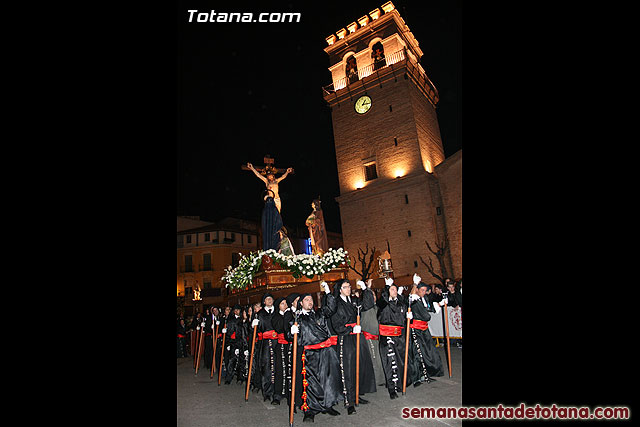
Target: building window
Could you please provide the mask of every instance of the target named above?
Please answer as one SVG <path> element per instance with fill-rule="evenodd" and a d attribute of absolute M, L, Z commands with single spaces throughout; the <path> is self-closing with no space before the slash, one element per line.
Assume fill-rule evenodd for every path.
<path fill-rule="evenodd" d="M 234 267 L 234 268 L 238 266 L 240 259 L 240 253 L 232 253 L 232 267 Z"/>
<path fill-rule="evenodd" d="M 376 179 L 378 177 L 377 174 L 376 166 L 375 162 L 371 163 L 364 166 L 365 170 L 365 181 L 368 181 Z"/>
<path fill-rule="evenodd" d="M 411 237 L 411 232 L 412 231 L 408 230 L 408 237 Z"/>
<path fill-rule="evenodd" d="M 414 268 L 417 268 L 418 266 L 418 262 L 414 260 Z"/>
<path fill-rule="evenodd" d="M 204 284 L 204 289 L 206 290 L 211 289 L 212 285 L 211 287 L 211 281 L 206 281 L 205 279 Z"/>
<path fill-rule="evenodd" d="M 210 233 L 205 233 L 204 237 L 204 241 L 207 242 L 211 241 L 210 240 Z"/>
<path fill-rule="evenodd" d="M 192 242 L 192 237 L 191 235 L 187 235 L 186 238 L 186 243 L 189 244 Z"/>
<path fill-rule="evenodd" d="M 247 243 L 251 244 L 252 242 L 252 237 L 251 235 L 247 235 Z"/>
<path fill-rule="evenodd" d="M 436 211 L 437 215 L 441 215 L 442 212 L 441 207 L 436 207 Z"/>
<path fill-rule="evenodd" d="M 185 255 L 185 272 L 193 272 L 192 257 L 192 255 Z"/>
<path fill-rule="evenodd" d="M 405 204 L 409 204 L 408 194 L 407 196 L 405 193 Z"/>
<path fill-rule="evenodd" d="M 211 255 L 210 253 L 206 253 L 204 254 L 203 255 L 203 270 L 206 271 L 211 271 Z"/>
<path fill-rule="evenodd" d="M 389 105 L 389 111 L 392 112 L 392 105 Z"/>
<path fill-rule="evenodd" d="M 398 145 L 398 142 L 396 137 L 394 137 L 394 144 L 397 148 Z"/>

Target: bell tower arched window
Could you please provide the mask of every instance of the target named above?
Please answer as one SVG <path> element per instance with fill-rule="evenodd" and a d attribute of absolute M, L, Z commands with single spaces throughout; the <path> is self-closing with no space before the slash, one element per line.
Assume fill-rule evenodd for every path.
<path fill-rule="evenodd" d="M 373 60 L 374 66 L 374 70 L 382 68 L 386 66 L 386 61 L 384 53 L 384 48 L 381 42 L 379 41 L 372 46 L 372 51 L 371 56 Z"/>
<path fill-rule="evenodd" d="M 354 55 L 350 55 L 346 60 L 345 73 L 347 77 L 349 83 L 353 83 L 359 80 L 356 59 Z"/>

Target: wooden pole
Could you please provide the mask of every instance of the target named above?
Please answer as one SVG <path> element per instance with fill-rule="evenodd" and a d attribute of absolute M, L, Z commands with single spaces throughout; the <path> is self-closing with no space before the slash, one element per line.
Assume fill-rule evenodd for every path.
<path fill-rule="evenodd" d="M 449 335 L 448 320 L 447 305 L 445 302 L 444 309 L 445 324 L 446 334 L 447 358 L 448 360 L 448 368 L 449 378 L 451 378 L 452 374 L 451 366 L 450 349 L 450 340 Z"/>
<path fill-rule="evenodd" d="M 291 391 L 290 405 L 289 423 L 290 427 L 294 426 L 293 425 L 293 420 L 295 404 L 295 394 L 296 380 L 297 358 L 297 338 L 298 334 L 296 332 L 293 339 L 293 351 L 292 355 L 293 359 L 293 363 L 291 385 L 292 390 Z M 298 326 L 297 318 L 294 323 L 295 326 Z"/>
<path fill-rule="evenodd" d="M 247 380 L 246 390 L 245 397 L 245 401 L 248 401 L 249 391 L 250 391 L 251 377 L 253 360 L 255 345 L 257 330 L 257 326 L 256 324 L 253 328 L 253 333 L 251 350 L 249 368 Z"/>
<path fill-rule="evenodd" d="M 360 361 L 360 333 L 358 333 L 356 340 L 356 388 L 355 405 L 357 406 L 359 403 L 359 383 Z M 356 325 L 360 325 L 360 315 L 358 312 Z"/>
<path fill-rule="evenodd" d="M 198 354 L 195 374 L 197 375 L 199 367 L 199 365 L 202 355 L 202 350 L 205 332 L 204 330 L 204 326 L 202 326 L 201 329 L 200 334 L 200 338 L 198 348 Z"/>
<path fill-rule="evenodd" d="M 217 343 L 218 325 L 216 321 L 215 331 L 213 339 L 213 356 L 212 367 L 210 377 L 211 380 L 213 377 L 213 375 L 216 371 L 216 362 L 215 364 L 216 351 Z"/>
<path fill-rule="evenodd" d="M 199 338 L 199 326 L 198 326 L 195 331 L 195 336 L 193 342 L 192 353 L 193 359 L 194 369 L 196 368 L 197 354 L 197 350 L 196 346 L 198 342 Z"/>
<path fill-rule="evenodd" d="M 226 333 L 223 333 L 223 338 L 221 350 L 221 358 L 220 365 L 218 373 L 218 387 L 221 383 L 221 379 L 223 360 L 224 359 L 225 345 Z M 225 327 L 222 329 L 226 329 L 227 323 L 225 318 Z"/>
<path fill-rule="evenodd" d="M 406 391 L 407 377 L 408 359 L 409 347 L 410 335 L 409 337 L 410 329 L 410 320 L 411 319 L 407 318 L 406 328 L 405 341 L 405 349 L 404 366 L 403 381 L 403 385 L 402 394 L 404 395 Z M 411 314 L 411 309 L 409 304 L 407 312 Z M 409 303 L 410 305 L 410 300 Z"/>

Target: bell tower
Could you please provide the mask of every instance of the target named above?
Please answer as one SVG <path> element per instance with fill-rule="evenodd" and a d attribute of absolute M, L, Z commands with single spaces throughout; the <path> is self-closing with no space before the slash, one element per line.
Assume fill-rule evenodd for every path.
<path fill-rule="evenodd" d="M 393 4 L 389 1 L 326 38 L 332 83 L 323 88 L 323 97 L 331 109 L 340 191 L 339 202 L 345 248 L 352 255 L 367 244 L 385 252 L 388 242 L 396 276 L 411 275 L 417 271 L 427 281 L 434 281 L 420 262 L 420 254 L 426 260 L 427 249 L 425 241 L 431 244 L 446 237 L 446 226 L 442 212 L 443 205 L 435 169 L 445 158 L 436 112 L 438 92 L 419 62 L 423 54 L 418 42 Z"/>

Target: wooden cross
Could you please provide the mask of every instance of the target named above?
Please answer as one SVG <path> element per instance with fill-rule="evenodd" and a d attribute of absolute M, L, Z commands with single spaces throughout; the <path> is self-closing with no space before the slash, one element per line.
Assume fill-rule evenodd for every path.
<path fill-rule="evenodd" d="M 278 168 L 274 167 L 275 159 L 268 154 L 266 154 L 263 160 L 266 166 L 253 166 L 260 174 L 265 176 L 270 173 L 275 175 L 277 173 L 282 173 L 286 172 L 286 169 Z M 250 170 L 246 165 L 242 165 L 241 168 L 243 170 Z"/>

